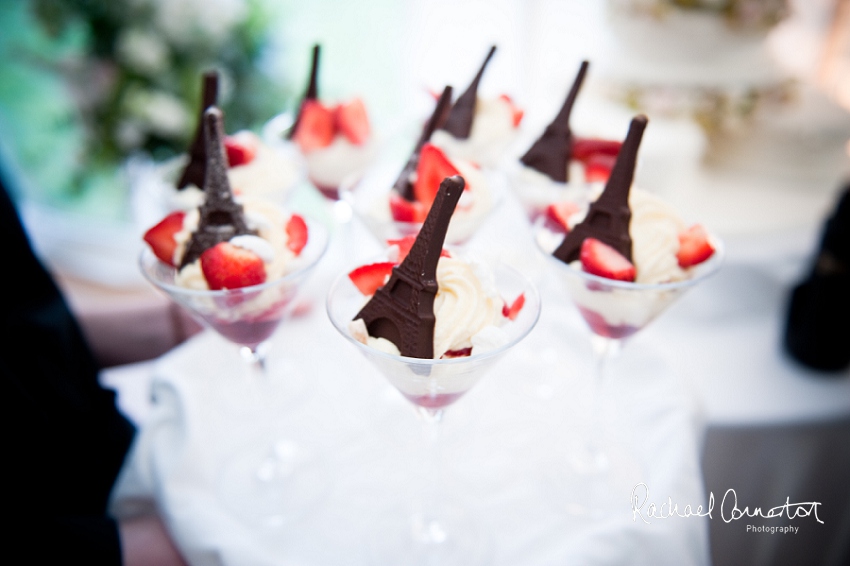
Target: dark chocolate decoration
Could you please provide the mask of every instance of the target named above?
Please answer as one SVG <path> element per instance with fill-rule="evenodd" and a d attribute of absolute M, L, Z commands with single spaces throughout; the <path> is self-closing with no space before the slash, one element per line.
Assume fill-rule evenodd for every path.
<path fill-rule="evenodd" d="M 190 240 L 180 264 L 181 268 L 199 258 L 203 252 L 221 242 L 227 241 L 238 235 L 254 234 L 248 229 L 244 216 L 242 206 L 234 201 L 227 174 L 227 160 L 223 142 L 223 115 L 220 109 L 212 105 L 204 114 L 204 127 L 207 157 L 205 182 L 203 187 L 205 199 L 199 210 L 200 215 L 198 227 Z"/>
<path fill-rule="evenodd" d="M 602 193 L 596 201 L 590 205 L 587 216 L 568 233 L 553 255 L 566 263 L 579 259 L 581 246 L 584 240 L 589 237 L 599 240 L 615 249 L 632 262 L 632 242 L 629 231 L 631 213 L 628 202 L 631 185 L 633 181 L 637 154 L 648 120 L 645 115 L 638 115 L 632 119 L 626 139 L 622 146 L 609 179 Z"/>
<path fill-rule="evenodd" d="M 190 185 L 194 185 L 203 189 L 206 170 L 207 159 L 204 132 L 204 116 L 206 109 L 217 104 L 219 81 L 219 77 L 217 71 L 210 71 L 203 74 L 201 105 L 198 114 L 198 122 L 195 135 L 189 150 L 190 161 L 185 167 L 177 184 L 177 189 L 181 190 Z"/>
<path fill-rule="evenodd" d="M 418 140 L 410 157 L 393 186 L 400 196 L 409 201 L 414 201 L 415 199 L 411 178 L 416 172 L 420 158 L 421 150 L 425 143 L 429 141 L 432 134 L 445 120 L 451 103 L 452 90 L 452 86 L 446 86 L 436 105 L 435 109 L 425 126 Z"/>
<path fill-rule="evenodd" d="M 495 44 L 491 48 L 481 67 L 467 90 L 457 99 L 452 108 L 445 123 L 441 128 L 459 139 L 467 139 L 470 134 L 474 117 L 477 98 L 477 90 L 485 69 L 496 49 Z"/>
<path fill-rule="evenodd" d="M 320 54 L 320 44 L 314 44 L 312 52 L 312 59 L 311 64 L 310 77 L 307 89 L 300 103 L 298 113 L 294 123 L 287 135 L 287 139 L 292 139 L 296 132 L 299 124 L 301 115 L 305 101 L 318 99 L 318 70 Z"/>
<path fill-rule="evenodd" d="M 566 183 L 569 179 L 569 162 L 572 156 L 572 134 L 570 126 L 570 119 L 572 108 L 583 82 L 589 65 L 588 61 L 583 61 L 577 75 L 564 103 L 556 117 L 547 127 L 542 135 L 520 159 L 525 165 L 546 175 L 554 181 Z"/>
<path fill-rule="evenodd" d="M 461 176 L 453 176 L 443 180 L 430 211 L 409 253 L 402 263 L 394 268 L 388 282 L 376 292 L 370 300 L 354 318 L 364 320 L 370 336 L 384 338 L 395 344 L 403 356 L 427 359 L 433 358 L 433 339 L 435 320 L 433 305 L 438 288 L 436 277 L 437 266 L 450 220 L 466 184 Z"/>

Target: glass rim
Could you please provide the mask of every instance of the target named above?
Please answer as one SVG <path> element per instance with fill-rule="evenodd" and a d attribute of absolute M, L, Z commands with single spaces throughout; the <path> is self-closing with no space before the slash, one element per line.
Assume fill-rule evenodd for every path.
<path fill-rule="evenodd" d="M 355 344 L 363 352 L 393 361 L 419 365 L 436 366 L 446 366 L 462 364 L 477 360 L 483 360 L 502 354 L 524 339 L 533 329 L 539 320 L 541 310 L 541 298 L 535 285 L 524 275 L 516 269 L 499 260 L 496 264 L 496 269 L 505 269 L 524 282 L 523 292 L 527 297 L 530 293 L 536 300 L 537 307 L 532 320 L 528 323 L 528 327 L 506 343 L 498 347 L 479 354 L 446 359 L 420 358 L 391 354 L 377 349 L 358 341 L 349 333 L 348 328 L 343 328 L 338 325 L 332 313 L 332 300 L 348 279 L 349 270 L 343 272 L 335 278 L 330 287 L 326 300 L 326 309 L 329 319 L 336 330 L 351 343 Z"/>
<path fill-rule="evenodd" d="M 587 281 L 614 288 L 638 291 L 642 290 L 655 291 L 674 290 L 693 286 L 716 273 L 722 264 L 725 257 L 725 245 L 722 240 L 712 234 L 708 237 L 715 251 L 709 259 L 692 267 L 694 276 L 682 280 L 657 283 L 640 283 L 610 279 L 573 268 L 570 264 L 564 262 L 544 250 L 536 237 L 537 232 L 546 228 L 539 226 L 535 233 L 534 242 L 539 252 L 546 256 L 549 261 L 554 263 L 559 270 L 573 277 L 577 277 Z"/>
<path fill-rule="evenodd" d="M 322 235 L 321 249 L 317 250 L 316 257 L 300 268 L 279 278 L 259 284 L 239 288 L 214 290 L 208 289 L 192 289 L 159 280 L 150 272 L 147 266 L 159 263 L 165 265 L 153 252 L 148 245 L 144 245 L 139 255 L 138 263 L 145 279 L 157 287 L 172 295 L 180 295 L 190 297 L 220 297 L 249 294 L 266 290 L 297 279 L 314 267 L 321 260 L 328 248 L 329 242 L 329 233 L 327 228 L 320 222 L 301 215 L 308 224 L 308 233 L 320 228 Z"/>

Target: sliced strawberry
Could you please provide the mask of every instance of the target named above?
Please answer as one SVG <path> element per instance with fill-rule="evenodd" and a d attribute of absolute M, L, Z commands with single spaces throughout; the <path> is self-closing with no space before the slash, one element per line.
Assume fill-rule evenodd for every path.
<path fill-rule="evenodd" d="M 454 350 L 449 350 L 444 353 L 441 357 L 443 359 L 448 359 L 471 356 L 472 352 L 472 347 L 465 348 Z"/>
<path fill-rule="evenodd" d="M 578 204 L 571 201 L 561 201 L 550 204 L 545 211 L 548 218 L 556 223 L 566 231 L 570 231 L 569 218 L 574 214 L 580 212 L 581 209 Z"/>
<path fill-rule="evenodd" d="M 304 218 L 297 214 L 292 214 L 288 221 L 285 229 L 288 238 L 287 242 L 287 246 L 297 257 L 308 241 L 308 228 Z"/>
<path fill-rule="evenodd" d="M 410 235 L 399 239 L 393 239 L 387 240 L 387 244 L 391 246 L 394 245 L 398 246 L 399 252 L 397 262 L 399 264 L 406 258 L 416 239 L 416 235 Z"/>
<path fill-rule="evenodd" d="M 524 293 L 521 293 L 514 301 L 509 307 L 506 302 L 503 307 L 502 312 L 503 316 L 507 318 L 512 321 L 516 319 L 524 305 L 525 301 Z"/>
<path fill-rule="evenodd" d="M 399 239 L 391 239 L 386 241 L 389 246 L 396 245 L 399 249 L 398 259 L 395 263 L 399 264 L 406 258 L 416 239 L 416 235 L 409 235 Z M 451 257 L 450 253 L 445 249 L 441 249 L 441 257 Z"/>
<path fill-rule="evenodd" d="M 583 138 L 577 136 L 573 138 L 572 157 L 575 159 L 584 161 L 594 154 L 601 154 L 615 157 L 618 155 L 622 142 L 615 140 L 608 140 L 596 138 Z"/>
<path fill-rule="evenodd" d="M 162 261 L 175 267 L 174 254 L 177 244 L 174 238 L 175 234 L 182 229 L 185 213 L 178 211 L 170 214 L 157 224 L 151 228 L 144 234 L 143 239 L 151 248 L 156 257 Z"/>
<path fill-rule="evenodd" d="M 499 98 L 503 100 L 509 104 L 512 112 L 513 121 L 513 125 L 515 128 L 519 126 L 524 115 L 524 111 L 516 106 L 511 98 L 507 94 L 502 94 Z"/>
<path fill-rule="evenodd" d="M 210 289 L 214 290 L 225 289 L 234 289 L 263 283 L 267 279 L 263 260 L 255 253 L 226 242 L 221 242 L 202 253 L 200 259 L 202 271 Z"/>
<path fill-rule="evenodd" d="M 421 149 L 420 159 L 417 168 L 416 180 L 414 184 L 414 194 L 417 200 L 422 203 L 429 209 L 439 189 L 440 183 L 447 177 L 460 174 L 441 149 L 427 142 Z"/>
<path fill-rule="evenodd" d="M 419 223 L 424 222 L 428 211 L 426 207 L 420 202 L 411 202 L 396 194 L 391 194 L 389 203 L 391 214 L 394 220 L 398 222 L 408 222 Z"/>
<path fill-rule="evenodd" d="M 373 295 L 376 291 L 386 283 L 391 274 L 395 264 L 391 262 L 381 262 L 362 266 L 351 271 L 348 275 L 351 280 L 361 293 L 367 296 Z"/>
<path fill-rule="evenodd" d="M 255 158 L 258 147 L 258 141 L 255 135 L 247 131 L 245 132 L 240 132 L 231 136 L 225 136 L 224 143 L 229 166 L 234 167 L 250 163 Z"/>
<path fill-rule="evenodd" d="M 634 281 L 636 274 L 635 266 L 625 257 L 612 247 L 594 238 L 585 238 L 580 251 L 580 260 L 584 271 L 605 278 L 624 281 Z"/>
<path fill-rule="evenodd" d="M 294 139 L 300 146 L 303 152 L 307 152 L 325 147 L 331 144 L 335 134 L 334 113 L 329 109 L 316 100 L 306 100 L 303 104 Z"/>
<path fill-rule="evenodd" d="M 707 232 L 701 224 L 695 224 L 678 235 L 679 243 L 679 249 L 677 253 L 678 262 L 681 267 L 686 268 L 700 263 L 706 260 L 712 256 L 715 250 L 709 241 Z"/>
<path fill-rule="evenodd" d="M 335 123 L 340 132 L 352 143 L 358 145 L 362 145 L 368 140 L 370 133 L 370 126 L 365 106 L 361 99 L 356 98 L 347 103 L 338 105 L 334 110 Z"/>
<path fill-rule="evenodd" d="M 607 182 L 616 161 L 616 157 L 601 153 L 596 153 L 588 157 L 584 162 L 585 181 L 589 182 Z"/>

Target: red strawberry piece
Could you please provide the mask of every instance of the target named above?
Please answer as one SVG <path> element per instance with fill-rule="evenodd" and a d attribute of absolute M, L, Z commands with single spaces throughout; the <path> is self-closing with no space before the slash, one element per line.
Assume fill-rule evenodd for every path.
<path fill-rule="evenodd" d="M 370 126 L 365 106 L 361 99 L 356 98 L 347 103 L 338 105 L 334 110 L 335 123 L 339 131 L 352 143 L 358 145 L 362 145 L 368 140 L 370 133 Z"/>
<path fill-rule="evenodd" d="M 503 307 L 502 312 L 503 316 L 507 318 L 512 321 L 516 319 L 524 305 L 525 301 L 524 293 L 521 293 L 514 301 L 509 307 L 506 302 Z"/>
<path fill-rule="evenodd" d="M 263 283 L 266 279 L 266 273 L 263 260 L 254 253 L 226 242 L 222 242 L 203 252 L 200 258 L 201 268 L 208 285 L 211 290 L 240 288 Z"/>
<path fill-rule="evenodd" d="M 334 113 L 329 109 L 316 100 L 306 100 L 302 107 L 296 132 L 294 138 L 304 152 L 308 152 L 325 147 L 331 144 L 335 134 L 335 126 Z"/>
<path fill-rule="evenodd" d="M 580 212 L 580 208 L 578 204 L 570 201 L 561 201 L 550 204 L 547 208 L 546 213 L 547 217 L 561 227 L 566 231 L 569 231 L 569 218 L 574 214 Z"/>
<path fill-rule="evenodd" d="M 618 155 L 622 142 L 614 140 L 607 140 L 596 138 L 591 138 L 573 137 L 572 158 L 583 161 L 596 154 L 601 154 L 615 157 Z"/>
<path fill-rule="evenodd" d="M 391 214 L 394 220 L 398 222 L 408 222 L 419 223 L 424 222 L 428 211 L 424 205 L 419 202 L 411 202 L 396 194 L 391 194 L 389 203 Z"/>
<path fill-rule="evenodd" d="M 413 235 L 409 235 L 399 239 L 393 239 L 387 240 L 387 244 L 391 246 L 394 245 L 398 246 L 399 250 L 398 258 L 396 263 L 400 264 L 405 259 L 413 245 L 417 236 Z"/>
<path fill-rule="evenodd" d="M 143 239 L 151 248 L 156 257 L 162 261 L 175 267 L 174 254 L 177 244 L 174 238 L 175 234 L 182 229 L 185 213 L 178 211 L 170 214 L 157 224 L 151 228 L 144 234 Z"/>
<path fill-rule="evenodd" d="M 512 113 L 513 121 L 513 125 L 515 128 L 519 126 L 524 115 L 524 111 L 516 106 L 511 98 L 507 94 L 502 94 L 499 98 L 505 101 L 510 105 Z"/>
<path fill-rule="evenodd" d="M 287 246 L 297 257 L 305 246 L 308 240 L 308 228 L 304 218 L 297 214 L 292 214 L 285 228 L 287 236 Z"/>
<path fill-rule="evenodd" d="M 421 149 L 420 159 L 417 168 L 416 180 L 414 184 L 414 194 L 417 200 L 429 209 L 439 189 L 440 183 L 447 177 L 460 174 L 441 149 L 427 142 Z"/>
<path fill-rule="evenodd" d="M 255 158 L 258 147 L 257 140 L 254 135 L 249 132 L 241 132 L 231 136 L 225 136 L 224 142 L 228 163 L 231 168 L 250 163 Z"/>
<path fill-rule="evenodd" d="M 447 359 L 463 357 L 469 357 L 472 353 L 472 347 L 465 348 L 454 350 L 449 350 L 444 353 L 441 357 L 443 359 Z"/>
<path fill-rule="evenodd" d="M 707 232 L 701 224 L 695 224 L 678 235 L 679 243 L 679 249 L 677 253 L 678 262 L 681 267 L 686 268 L 700 263 L 706 260 L 712 256 L 715 250 L 709 241 Z"/>
<path fill-rule="evenodd" d="M 416 239 L 417 235 L 409 235 L 399 239 L 391 239 L 386 241 L 389 246 L 395 245 L 398 246 L 399 250 L 398 258 L 396 264 L 400 264 L 405 259 L 413 245 Z M 440 256 L 443 257 L 451 257 L 449 251 L 442 248 Z"/>
<path fill-rule="evenodd" d="M 610 176 L 612 170 L 616 161 L 616 157 L 601 153 L 596 153 L 588 157 L 584 162 L 584 166 L 585 178 L 587 182 L 606 182 Z"/>
<path fill-rule="evenodd" d="M 625 257 L 612 247 L 594 238 L 585 238 L 580 251 L 580 260 L 584 271 L 605 278 L 623 281 L 634 281 L 636 274 L 635 266 Z"/>
<path fill-rule="evenodd" d="M 351 271 L 348 275 L 351 280 L 361 293 L 367 296 L 373 295 L 376 291 L 386 283 L 390 276 L 393 268 L 395 264 L 391 262 L 380 262 L 361 266 Z"/>

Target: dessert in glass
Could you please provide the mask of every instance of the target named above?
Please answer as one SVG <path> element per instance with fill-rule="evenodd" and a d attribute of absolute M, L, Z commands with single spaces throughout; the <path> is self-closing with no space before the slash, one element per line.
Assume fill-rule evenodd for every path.
<path fill-rule="evenodd" d="M 487 98 L 478 96 L 478 89 L 485 70 L 496 50 L 495 44 L 490 49 L 479 70 L 468 87 L 450 107 L 443 123 L 438 126 L 432 137 L 432 142 L 452 158 L 471 162 L 486 168 L 497 167 L 509 146 L 513 143 L 517 136 L 524 112 L 518 108 L 508 95 L 503 94 L 495 98 Z"/>
<path fill-rule="evenodd" d="M 144 235 L 149 247 L 143 251 L 140 261 L 143 273 L 152 283 L 204 324 L 239 346 L 244 356 L 260 369 L 265 367 L 264 345 L 284 317 L 303 279 L 325 251 L 327 237 L 321 225 L 306 221 L 301 215 L 284 213 L 276 204 L 257 199 L 234 200 L 226 171 L 226 153 L 222 128 L 223 115 L 216 107 L 210 107 L 205 113 L 206 165 L 204 169 L 202 204 L 196 209 L 171 213 Z"/>
<path fill-rule="evenodd" d="M 621 146 L 620 141 L 577 136 L 571 131 L 570 122 L 573 107 L 589 67 L 588 61 L 583 61 L 564 102 L 558 113 L 541 135 L 518 161 L 509 164 L 506 171 L 515 193 L 532 223 L 541 217 L 550 222 L 561 223 L 564 215 L 568 213 L 560 203 L 578 200 L 589 185 L 601 184 L 607 181 Z"/>
<path fill-rule="evenodd" d="M 402 166 L 398 163 L 389 163 L 371 168 L 348 196 L 353 203 L 355 213 L 377 239 L 382 242 L 415 236 L 422 227 L 443 179 L 457 175 L 465 179 L 464 189 L 450 222 L 445 240 L 448 245 L 461 245 L 467 242 L 500 202 L 503 193 L 498 177 L 463 159 L 450 156 L 431 141 L 436 129 L 445 122 L 450 109 L 452 88 L 447 86 L 438 100 L 433 113 L 427 121 L 406 163 Z"/>
<path fill-rule="evenodd" d="M 198 123 L 193 141 L 185 154 L 159 164 L 132 162 L 134 210 L 140 223 L 148 225 L 170 212 L 177 210 L 189 211 L 201 205 L 204 199 L 204 177 L 206 169 L 206 152 L 203 123 L 204 110 L 218 103 L 219 74 L 211 70 L 203 75 Z M 260 135 L 248 130 L 241 130 L 223 138 L 227 156 L 226 167 L 227 176 L 234 196 L 261 198 L 282 203 L 291 190 L 301 181 L 304 175 L 303 159 L 291 143 L 280 139 L 265 131 Z"/>
<path fill-rule="evenodd" d="M 719 268 L 723 257 L 723 245 L 717 237 L 710 234 L 699 224 L 688 226 L 671 207 L 655 196 L 632 185 L 637 152 L 647 121 L 646 116 L 636 116 L 632 122 L 609 179 L 600 194 L 590 188 L 584 203 L 575 203 L 575 209 L 566 219 L 566 227 L 560 229 L 538 221 L 536 236 L 539 245 L 560 277 L 591 332 L 595 366 L 595 393 L 587 452 L 576 457 L 575 467 L 585 473 L 606 473 L 609 460 L 601 447 L 603 423 L 598 421 L 605 361 L 618 352 L 624 342 L 645 327 L 692 287 L 702 282 Z"/>
<path fill-rule="evenodd" d="M 201 322 L 237 347 L 245 360 L 246 379 L 221 380 L 225 413 L 232 413 L 241 421 L 248 419 L 272 425 L 281 409 L 293 409 L 292 391 L 278 395 L 266 366 L 266 346 L 269 339 L 290 311 L 299 288 L 328 245 L 327 231 L 319 224 L 282 211 L 276 204 L 257 200 L 234 200 L 226 172 L 226 157 L 222 128 L 223 114 L 213 106 L 205 111 L 206 169 L 204 173 L 204 197 L 202 205 L 193 211 L 172 213 L 144 234 L 148 247 L 141 253 L 140 266 L 147 279 Z M 247 521 L 274 526 L 308 508 L 329 484 L 322 480 L 322 467 L 304 455 L 310 452 L 288 438 L 261 439 L 262 449 L 243 451 L 230 458 L 222 470 L 221 496 L 225 504 Z M 294 376 L 287 373 L 285 383 L 290 384 Z"/>
<path fill-rule="evenodd" d="M 367 264 L 337 278 L 330 291 L 327 304 L 329 316 L 336 329 L 351 343 L 412 403 L 425 426 L 431 480 L 421 508 L 396 520 L 394 533 L 382 533 L 377 552 L 386 547 L 400 547 L 413 564 L 475 564 L 485 542 L 481 533 L 463 512 L 448 512 L 440 499 L 439 438 L 444 411 L 469 391 L 487 370 L 530 332 L 539 317 L 540 301 L 535 288 L 523 275 L 503 265 L 491 272 L 442 247 L 450 218 L 463 190 L 463 178 L 455 176 L 443 181 L 425 223 L 409 250 L 395 249 L 391 260 Z"/>
<path fill-rule="evenodd" d="M 340 186 L 355 184 L 374 157 L 377 146 L 364 103 L 359 97 L 333 105 L 322 102 L 319 98 L 318 83 L 318 72 L 320 56 L 320 44 L 313 47 L 309 83 L 299 107 L 295 122 L 286 134 L 299 148 L 305 159 L 308 179 L 330 201 L 338 201 Z"/>

